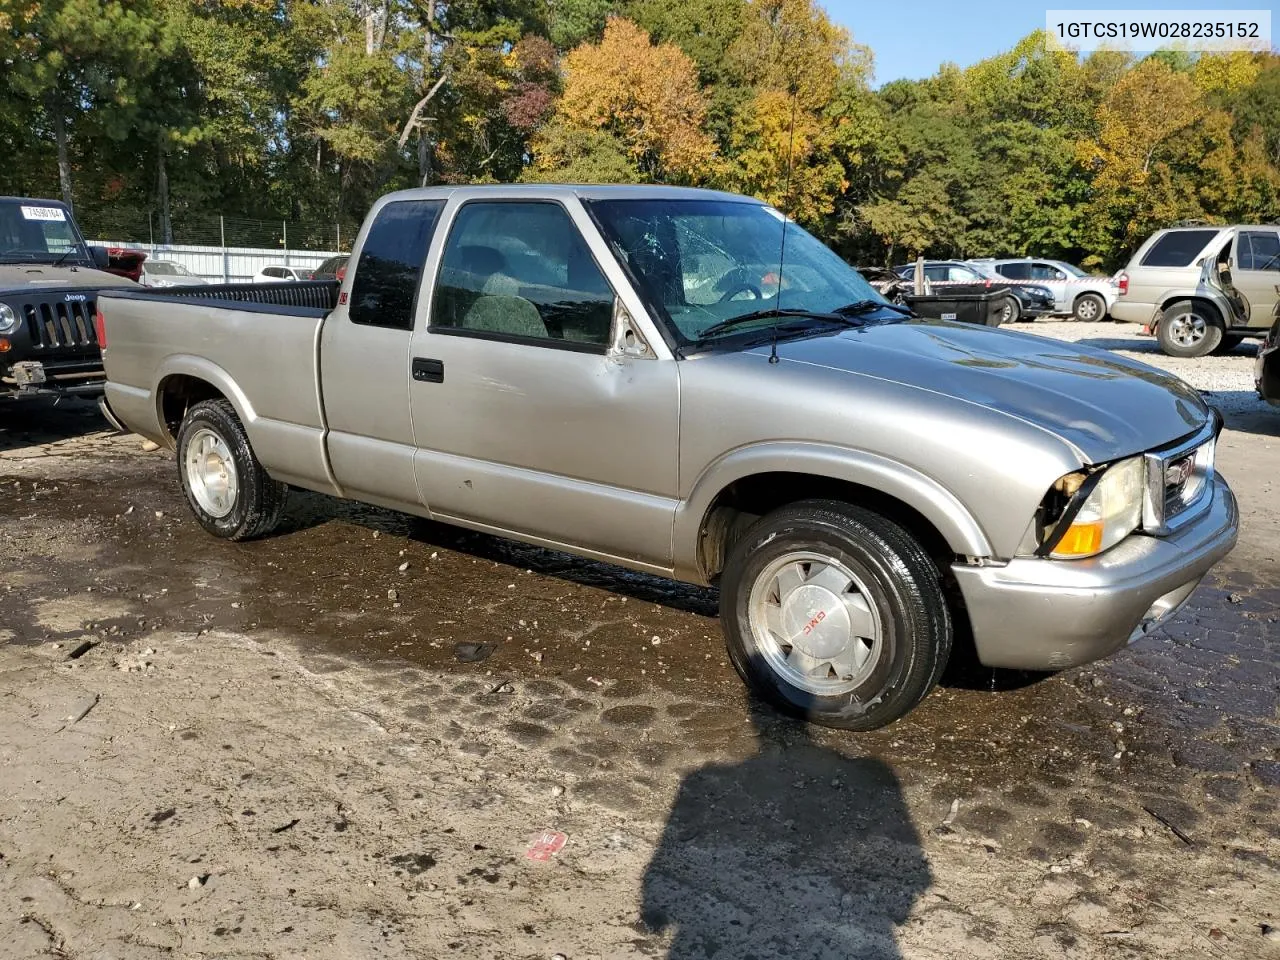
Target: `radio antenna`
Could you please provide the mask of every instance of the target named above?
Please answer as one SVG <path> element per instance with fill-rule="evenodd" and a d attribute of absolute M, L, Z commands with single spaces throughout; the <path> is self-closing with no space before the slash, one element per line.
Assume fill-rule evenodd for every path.
<path fill-rule="evenodd" d="M 777 270 L 778 290 L 776 300 L 776 309 L 781 309 L 787 228 L 790 220 L 791 206 L 791 185 L 793 168 L 796 106 L 796 91 L 793 83 L 791 90 L 791 107 L 786 179 L 784 186 L 783 207 L 783 225 L 781 233 L 778 272 Z M 776 316 L 772 328 L 771 354 L 768 361 L 772 364 L 778 363 L 777 346 L 778 320 Z"/>

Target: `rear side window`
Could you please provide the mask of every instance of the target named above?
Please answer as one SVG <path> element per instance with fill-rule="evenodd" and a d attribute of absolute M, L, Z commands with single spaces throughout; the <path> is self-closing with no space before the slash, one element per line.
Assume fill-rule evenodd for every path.
<path fill-rule="evenodd" d="M 1141 261 L 1141 266 L 1160 267 L 1182 267 L 1189 266 L 1211 240 L 1219 233 L 1215 230 L 1180 230 L 1167 232 L 1153 244 Z"/>
<path fill-rule="evenodd" d="M 1238 245 L 1238 268 L 1245 270 L 1261 270 L 1280 271 L 1280 234 L 1274 231 L 1241 231 Z"/>
<path fill-rule="evenodd" d="M 412 329 L 417 294 L 428 248 L 445 201 L 439 200 L 408 200 L 389 203 L 381 209 L 370 227 L 360 253 L 350 294 L 349 317 L 353 323 L 407 330 Z"/>
<path fill-rule="evenodd" d="M 1008 263 L 996 265 L 996 269 L 999 274 L 1009 279 L 1020 280 L 1025 280 L 1030 278 L 1031 266 L 1026 263 Z"/>

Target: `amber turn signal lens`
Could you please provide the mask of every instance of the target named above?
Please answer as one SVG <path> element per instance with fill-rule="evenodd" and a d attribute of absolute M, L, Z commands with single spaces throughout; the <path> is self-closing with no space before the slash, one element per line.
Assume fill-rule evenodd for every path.
<path fill-rule="evenodd" d="M 11 342 L 6 338 L 0 338 L 0 353 L 5 353 L 10 351 L 11 347 Z"/>
<path fill-rule="evenodd" d="M 1054 550 L 1054 555 L 1062 557 L 1075 556 L 1079 557 L 1090 556 L 1097 553 L 1102 549 L 1104 526 L 1102 521 L 1072 524 Z"/>

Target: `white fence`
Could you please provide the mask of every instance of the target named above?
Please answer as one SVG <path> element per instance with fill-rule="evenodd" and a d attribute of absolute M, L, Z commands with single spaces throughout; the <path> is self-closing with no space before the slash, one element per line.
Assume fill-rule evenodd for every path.
<path fill-rule="evenodd" d="M 129 241 L 89 240 L 92 246 L 116 247 L 145 252 L 149 260 L 167 260 L 176 262 L 207 281 L 223 283 L 248 282 L 265 266 L 289 266 L 313 269 L 330 257 L 338 255 L 338 251 L 326 252 L 208 246 L 149 244 Z"/>

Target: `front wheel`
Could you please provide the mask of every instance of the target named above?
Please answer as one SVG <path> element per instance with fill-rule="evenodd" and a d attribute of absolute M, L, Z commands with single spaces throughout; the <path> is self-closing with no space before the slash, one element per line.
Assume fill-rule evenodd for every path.
<path fill-rule="evenodd" d="M 271 478 L 254 455 L 247 435 L 231 404 L 225 400 L 206 400 L 191 406 L 182 421 L 177 437 L 177 458 L 180 480 L 189 505 L 199 523 L 211 534 L 229 540 L 246 540 L 266 534 L 277 524 L 285 503 L 287 487 Z"/>
<path fill-rule="evenodd" d="M 1021 303 L 1016 296 L 1007 296 L 997 316 L 997 321 L 996 325 L 1001 325 L 1009 323 L 1016 323 L 1021 319 L 1022 313 Z"/>
<path fill-rule="evenodd" d="M 1184 301 L 1170 305 L 1164 312 L 1157 326 L 1157 338 L 1162 351 L 1171 357 L 1190 358 L 1211 354 L 1219 345 L 1225 332 L 1220 318 L 1215 310 L 1199 302 Z"/>
<path fill-rule="evenodd" d="M 732 663 L 749 686 L 771 704 L 821 725 L 859 731 L 883 727 L 910 711 L 934 688 L 945 666 L 952 646 L 952 626 L 939 571 L 921 545 L 902 528 L 875 512 L 839 502 L 814 500 L 784 507 L 759 520 L 731 550 L 722 579 L 721 618 Z"/>
<path fill-rule="evenodd" d="M 1101 296 L 1091 293 L 1084 293 L 1074 301 L 1072 314 L 1075 320 L 1082 322 L 1094 322 L 1102 319 L 1106 313 L 1106 306 L 1105 301 Z"/>

